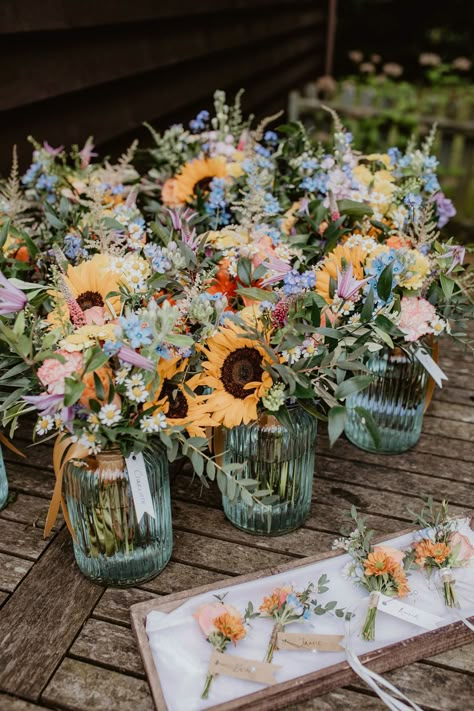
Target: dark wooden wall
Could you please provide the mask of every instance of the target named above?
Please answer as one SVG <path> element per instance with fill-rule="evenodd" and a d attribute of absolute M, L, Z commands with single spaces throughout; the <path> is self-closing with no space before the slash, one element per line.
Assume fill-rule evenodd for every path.
<path fill-rule="evenodd" d="M 39 140 L 47 139 L 52 145 L 80 142 L 92 134 L 98 145 L 113 152 L 135 135 L 146 135 L 140 125 L 145 119 L 161 127 L 175 120 L 189 119 L 196 109 L 208 107 L 215 87 L 232 91 L 245 86 L 244 110 L 264 114 L 286 106 L 287 91 L 322 72 L 325 46 L 327 0 L 0 0 L 0 172 L 9 168 L 12 144 L 17 142 L 23 164 L 31 152 L 25 139 L 29 133 Z"/>

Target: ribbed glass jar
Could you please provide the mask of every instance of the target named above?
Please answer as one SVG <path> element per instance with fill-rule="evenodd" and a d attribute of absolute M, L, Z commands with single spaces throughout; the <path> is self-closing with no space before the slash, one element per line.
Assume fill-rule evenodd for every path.
<path fill-rule="evenodd" d="M 223 495 L 223 506 L 226 516 L 236 527 L 251 533 L 263 535 L 281 535 L 301 526 L 310 513 L 317 427 L 316 421 L 298 405 L 288 407 L 294 430 L 290 431 L 273 416 L 263 415 L 259 421 L 249 425 L 241 425 L 224 432 L 224 462 L 229 463 L 236 462 L 245 464 L 245 468 L 234 475 L 239 479 L 253 479 L 258 483 L 253 489 L 268 490 L 269 494 L 250 507 L 240 499 L 231 501 Z"/>
<path fill-rule="evenodd" d="M 418 441 L 421 434 L 429 377 L 427 371 L 414 355 L 414 349 L 409 347 L 406 351 L 399 348 L 383 350 L 373 354 L 367 359 L 366 364 L 370 371 L 375 377 L 374 381 L 364 390 L 349 396 L 347 400 L 348 412 L 345 429 L 346 436 L 356 446 L 367 451 L 385 453 L 401 453 L 413 447 Z M 372 415 L 379 430 L 380 446 L 376 449 L 372 438 L 364 424 L 363 419 L 356 411 L 356 407 L 363 407 Z"/>
<path fill-rule="evenodd" d="M 0 447 L 0 510 L 4 507 L 7 501 L 8 495 L 8 484 L 1 446 Z"/>
<path fill-rule="evenodd" d="M 145 513 L 138 523 L 127 468 L 119 450 L 108 450 L 96 455 L 96 460 L 90 468 L 68 462 L 64 475 L 64 491 L 69 515 L 76 539 L 73 544 L 76 561 L 82 573 L 94 582 L 120 587 L 132 586 L 156 576 L 165 566 L 170 558 L 172 550 L 172 527 L 168 464 L 165 452 L 161 447 L 151 445 L 143 453 L 155 518 Z"/>

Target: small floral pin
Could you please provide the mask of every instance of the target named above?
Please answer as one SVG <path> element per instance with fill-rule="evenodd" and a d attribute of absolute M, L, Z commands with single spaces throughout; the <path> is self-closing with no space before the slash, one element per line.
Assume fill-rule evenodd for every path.
<path fill-rule="evenodd" d="M 231 605 L 224 603 L 224 596 L 215 596 L 218 602 L 205 603 L 199 607 L 193 616 L 198 623 L 203 633 L 207 640 L 214 648 L 218 653 L 224 653 L 228 645 L 232 643 L 236 646 L 238 642 L 245 638 L 247 631 L 245 624 L 245 619 L 238 609 Z M 215 675 L 208 672 L 201 698 L 208 699 L 209 690 Z"/>

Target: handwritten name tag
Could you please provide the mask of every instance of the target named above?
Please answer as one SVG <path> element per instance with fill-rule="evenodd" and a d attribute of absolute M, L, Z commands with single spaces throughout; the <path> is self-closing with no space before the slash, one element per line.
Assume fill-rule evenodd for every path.
<path fill-rule="evenodd" d="M 442 621 L 440 617 L 402 602 L 398 599 L 389 597 L 381 594 L 378 603 L 378 609 L 390 615 L 402 620 L 409 622 L 425 629 L 431 630 L 436 628 L 438 623 Z"/>
<path fill-rule="evenodd" d="M 274 673 L 283 667 L 281 666 L 221 653 L 214 650 L 210 659 L 208 671 L 211 674 L 219 674 L 227 676 L 261 683 L 269 685 L 273 685 L 277 683 L 274 677 Z"/>
<path fill-rule="evenodd" d="M 422 348 L 418 348 L 415 354 L 416 357 L 423 366 L 428 372 L 435 381 L 440 388 L 442 388 L 442 381 L 449 379 L 446 375 L 429 354 L 426 350 Z"/>
<path fill-rule="evenodd" d="M 139 523 L 146 513 L 155 519 L 155 515 L 146 468 L 142 453 L 133 453 L 125 459 L 137 518 Z"/>
<path fill-rule="evenodd" d="M 344 647 L 342 647 L 340 643 L 344 635 L 305 634 L 301 633 L 289 633 L 283 632 L 278 635 L 277 645 L 279 649 L 292 650 L 305 650 L 327 652 L 335 652 L 344 651 Z"/>

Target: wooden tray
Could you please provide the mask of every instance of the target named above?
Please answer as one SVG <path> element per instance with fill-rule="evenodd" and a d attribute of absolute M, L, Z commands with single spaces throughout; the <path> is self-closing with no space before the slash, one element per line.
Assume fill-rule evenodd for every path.
<path fill-rule="evenodd" d="M 288 571 L 341 555 L 340 551 L 331 551 L 260 571 L 254 574 L 244 575 L 169 595 L 162 598 L 136 604 L 131 607 L 131 620 L 138 647 L 142 657 L 157 711 L 168 711 L 145 628 L 146 618 L 151 611 L 171 612 L 189 599 L 197 595 L 223 588 L 228 588 L 250 581 Z M 340 662 L 324 669 L 274 685 L 231 701 L 208 707 L 215 711 L 236 711 L 240 709 L 271 711 L 321 695 L 334 689 L 359 681 L 347 662 Z M 359 656 L 360 660 L 375 672 L 382 673 L 446 651 L 473 641 L 474 634 L 460 621 L 435 630 L 426 632 L 400 642 L 386 646 Z M 374 540 L 380 543 L 409 533 L 417 529 L 411 528 Z M 474 530 L 474 516 L 469 523 Z M 474 616 L 469 620 L 474 623 Z"/>

